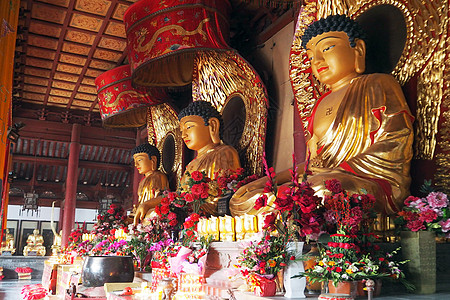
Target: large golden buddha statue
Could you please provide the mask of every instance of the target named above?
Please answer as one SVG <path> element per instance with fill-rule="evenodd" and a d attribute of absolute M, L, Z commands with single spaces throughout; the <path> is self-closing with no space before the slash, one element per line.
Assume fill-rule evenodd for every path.
<path fill-rule="evenodd" d="M 412 117 L 399 84 L 390 74 L 374 74 L 364 75 L 366 49 L 363 32 L 357 23 L 349 18 L 341 15 L 334 15 L 313 23 L 306 29 L 302 39 L 302 46 L 306 48 L 314 76 L 329 88 L 329 92 L 323 95 L 316 103 L 310 117 L 309 139 L 307 143 L 307 155 L 309 162 L 307 167 L 311 174 L 307 179 L 319 194 L 325 191 L 324 181 L 331 179 L 338 179 L 349 193 L 360 193 L 363 189 L 377 198 L 377 211 L 389 214 L 396 212 L 409 193 L 410 177 L 409 173 L 413 138 Z M 230 201 L 230 209 L 233 215 L 258 214 L 267 208 L 262 208 L 256 212 L 253 208 L 255 201 L 261 193 L 267 178 L 263 178 L 247 185 L 238 190 Z M 290 181 L 290 173 L 286 170 L 277 174 L 276 181 L 280 184 Z M 298 166 L 299 173 L 304 173 L 305 162 Z"/>
<path fill-rule="evenodd" d="M 43 246 L 44 242 L 43 236 L 40 234 L 38 229 L 35 229 L 32 234 L 29 235 L 26 242 L 28 244 L 24 247 L 23 252 L 24 257 L 25 256 L 29 256 L 30 252 L 35 252 L 37 256 L 45 256 L 46 252 L 45 246 Z"/>
<path fill-rule="evenodd" d="M 169 188 L 169 185 L 167 177 L 164 173 L 158 170 L 160 163 L 160 152 L 156 147 L 148 143 L 144 143 L 134 148 L 132 151 L 135 166 L 139 173 L 145 176 L 140 182 L 138 188 L 138 197 L 139 204 L 141 204 L 148 200 L 155 198 L 163 191 Z"/>
<path fill-rule="evenodd" d="M 214 178 L 216 172 L 220 170 L 235 170 L 240 168 L 239 156 L 237 152 L 233 147 L 226 145 L 221 141 L 223 134 L 223 121 L 220 114 L 209 102 L 203 101 L 195 101 L 189 105 L 179 113 L 180 128 L 184 142 L 189 149 L 196 151 L 197 155 L 186 167 L 185 173 L 196 171 L 205 172 L 209 178 Z M 144 219 L 147 212 L 155 207 L 160 203 L 162 197 L 158 196 L 141 204 L 136 211 L 135 222 L 136 223 Z M 213 215 L 217 214 L 217 199 L 202 205 L 202 210 L 209 214 Z M 182 186 L 187 178 L 183 175 L 178 185 Z"/>

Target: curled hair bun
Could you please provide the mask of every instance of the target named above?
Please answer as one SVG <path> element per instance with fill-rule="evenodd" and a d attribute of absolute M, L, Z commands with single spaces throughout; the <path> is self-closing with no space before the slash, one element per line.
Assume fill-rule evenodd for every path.
<path fill-rule="evenodd" d="M 204 121 L 205 126 L 209 126 L 209 118 L 216 118 L 219 120 L 220 124 L 219 132 L 219 136 L 222 141 L 223 137 L 223 133 L 224 123 L 222 117 L 215 107 L 209 102 L 200 100 L 199 101 L 195 101 L 191 103 L 178 114 L 178 119 L 180 120 L 184 117 L 194 115 L 202 117 Z"/>
<path fill-rule="evenodd" d="M 160 156 L 161 158 L 160 152 L 157 147 L 154 146 L 149 144 L 150 143 L 145 143 L 138 146 L 133 149 L 131 154 L 134 155 L 138 153 L 146 153 L 148 156 L 150 160 L 152 156 L 156 156 L 157 160 L 156 167 L 158 170 L 160 163 Z"/>
<path fill-rule="evenodd" d="M 301 38 L 302 46 L 306 48 L 307 43 L 314 37 L 324 33 L 334 31 L 341 32 L 345 32 L 348 36 L 351 47 L 355 47 L 355 39 L 359 39 L 366 40 L 366 35 L 358 23 L 352 19 L 344 15 L 332 15 L 325 18 L 316 21 L 308 26 Z"/>

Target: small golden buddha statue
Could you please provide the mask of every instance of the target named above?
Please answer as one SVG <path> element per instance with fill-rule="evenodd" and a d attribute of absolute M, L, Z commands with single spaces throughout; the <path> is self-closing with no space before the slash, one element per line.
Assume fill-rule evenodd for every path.
<path fill-rule="evenodd" d="M 236 240 L 238 240 L 251 239 L 258 231 L 258 216 L 245 214 L 240 216 L 235 216 Z"/>
<path fill-rule="evenodd" d="M 2 242 L 2 246 L 0 250 L 1 253 L 7 252 L 11 254 L 11 255 L 15 253 L 16 250 L 14 246 L 14 237 L 9 231 L 9 229 L 6 229 L 5 232 L 5 240 L 6 241 Z"/>
<path fill-rule="evenodd" d="M 243 216 L 243 225 L 245 233 L 245 237 L 243 238 L 249 239 L 253 237 L 258 231 L 257 221 L 257 217 L 254 215 L 250 215 L 246 214 Z"/>
<path fill-rule="evenodd" d="M 32 234 L 29 235 L 26 242 L 28 244 L 24 247 L 23 252 L 23 256 L 28 256 L 30 252 L 35 252 L 37 256 L 45 256 L 46 252 L 46 250 L 44 246 L 43 247 L 44 241 L 43 236 L 40 234 L 38 229 L 35 229 Z"/>
<path fill-rule="evenodd" d="M 325 180 L 338 179 L 349 194 L 358 193 L 364 190 L 377 198 L 376 209 L 380 212 L 388 215 L 396 213 L 409 193 L 410 177 L 409 173 L 412 154 L 413 133 L 412 122 L 413 118 L 407 105 L 400 86 L 392 76 L 387 74 L 370 74 L 364 75 L 366 50 L 365 35 L 360 27 L 354 20 L 342 15 L 333 15 L 310 24 L 302 36 L 302 46 L 306 48 L 311 64 L 313 75 L 330 90 L 316 102 L 309 120 L 307 150 L 306 157 L 310 158 L 309 163 L 299 163 L 298 170 L 302 177 L 306 165 L 311 174 L 307 179 L 316 192 L 320 195 L 327 192 L 325 186 Z M 264 177 L 239 189 L 230 201 L 230 210 L 233 215 L 258 214 L 269 209 L 265 206 L 257 211 L 253 208 L 256 200 L 262 192 L 268 177 Z M 286 170 L 276 174 L 276 182 L 281 185 L 291 180 L 290 171 Z"/>
<path fill-rule="evenodd" d="M 235 220 L 233 217 L 229 216 L 225 215 L 227 216 L 220 216 L 219 219 L 219 223 L 220 241 L 234 241 L 236 240 L 235 235 Z"/>
<path fill-rule="evenodd" d="M 244 216 L 235 216 L 234 219 L 235 219 L 235 223 L 236 239 L 237 241 L 245 239 L 244 219 Z"/>
<path fill-rule="evenodd" d="M 220 239 L 219 222 L 220 222 L 218 217 L 213 216 L 209 218 L 208 223 L 209 226 L 208 231 L 209 235 L 211 235 L 214 241 L 219 241 Z"/>
<path fill-rule="evenodd" d="M 240 166 L 239 157 L 237 152 L 232 146 L 226 145 L 221 141 L 223 134 L 223 121 L 220 114 L 209 102 L 203 101 L 195 101 L 182 110 L 178 115 L 183 140 L 188 148 L 197 152 L 197 156 L 186 166 L 186 172 L 192 173 L 194 171 L 205 172 L 209 178 L 214 179 L 215 174 L 220 170 L 237 170 Z M 140 204 L 136 211 L 135 222 L 136 223 L 143 219 L 146 213 L 160 203 L 162 197 L 156 197 Z M 217 205 L 218 199 L 214 199 L 202 206 L 202 210 L 208 214 L 217 215 Z M 188 177 L 183 175 L 180 181 L 180 186 L 183 186 Z"/>
<path fill-rule="evenodd" d="M 52 256 L 58 256 L 61 252 L 61 238 L 62 230 L 58 233 L 57 234 L 56 230 L 52 232 L 54 233 L 54 240 L 52 246 L 51 245 Z M 53 230 L 53 228 L 51 229 Z"/>
<path fill-rule="evenodd" d="M 197 232 L 200 236 L 204 236 L 204 237 L 208 236 L 209 232 L 208 231 L 209 225 L 209 221 L 207 218 L 203 217 L 199 219 L 197 226 Z"/>

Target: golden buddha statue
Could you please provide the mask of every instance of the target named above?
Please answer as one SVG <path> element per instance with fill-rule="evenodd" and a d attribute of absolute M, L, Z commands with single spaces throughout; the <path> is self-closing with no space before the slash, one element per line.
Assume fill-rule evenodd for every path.
<path fill-rule="evenodd" d="M 214 242 L 215 241 L 219 241 L 220 239 L 220 222 L 219 217 L 218 217 L 213 216 L 209 218 L 208 227 L 208 234 L 213 237 Z"/>
<path fill-rule="evenodd" d="M 412 124 L 413 118 L 407 105 L 400 86 L 392 76 L 387 74 L 372 74 L 364 75 L 366 47 L 364 40 L 365 35 L 355 21 L 343 15 L 333 15 L 315 22 L 306 29 L 302 39 L 302 45 L 306 48 L 314 76 L 331 90 L 319 99 L 313 108 L 308 129 L 307 155 L 310 159 L 308 164 L 302 163 L 297 166 L 301 177 L 306 165 L 311 174 L 307 179 L 319 195 L 326 192 L 324 181 L 336 178 L 349 193 L 360 193 L 363 189 L 377 198 L 376 209 L 383 214 L 394 214 L 402 205 L 409 193 L 410 177 L 409 173 L 412 154 L 413 132 Z M 230 201 L 230 210 L 233 215 L 256 214 L 269 209 L 265 206 L 256 212 L 253 207 L 256 200 L 263 190 L 267 176 L 240 188 Z M 285 183 L 291 180 L 289 171 L 285 170 L 276 175 L 277 184 Z"/>
<path fill-rule="evenodd" d="M 14 241 L 14 237 L 9 231 L 9 229 L 6 229 L 5 232 L 5 241 L 2 242 L 2 246 L 0 250 L 1 253 L 7 252 L 11 254 L 11 255 L 15 253 Z"/>
<path fill-rule="evenodd" d="M 52 256 L 59 256 L 59 255 L 61 252 L 61 239 L 62 231 L 61 229 L 59 233 L 57 233 L 52 226 L 52 230 L 54 234 L 54 240 L 52 246 L 51 245 Z"/>
<path fill-rule="evenodd" d="M 32 234 L 29 235 L 26 242 L 28 244 L 24 247 L 23 252 L 23 256 L 28 256 L 30 252 L 36 252 L 37 257 L 38 256 L 45 256 L 46 252 L 46 250 L 44 246 L 43 247 L 44 241 L 43 236 L 39 234 L 39 230 L 35 229 Z"/>
<path fill-rule="evenodd" d="M 220 170 L 235 170 L 240 168 L 239 156 L 236 150 L 231 146 L 223 144 L 221 140 L 223 135 L 223 121 L 221 116 L 217 110 L 208 102 L 204 101 L 195 101 L 182 110 L 179 114 L 180 126 L 183 140 L 188 148 L 197 152 L 197 156 L 186 166 L 185 174 L 195 171 L 205 172 L 209 178 L 214 179 L 215 174 Z M 162 197 L 158 196 L 141 203 L 136 211 L 135 219 L 135 223 L 143 219 L 148 211 L 160 203 Z M 217 214 L 217 198 L 202 206 L 202 210 L 209 214 L 213 215 Z M 183 175 L 178 185 L 183 186 L 188 177 Z"/>
<path fill-rule="evenodd" d="M 160 152 L 156 147 L 148 143 L 144 143 L 134 148 L 132 151 L 135 166 L 139 173 L 145 176 L 139 184 L 138 188 L 139 204 L 141 204 L 150 199 L 157 197 L 160 193 L 169 188 L 169 185 L 167 177 L 164 173 L 158 170 L 160 163 Z"/>
<path fill-rule="evenodd" d="M 235 219 L 230 216 L 226 215 L 224 216 L 220 216 L 219 219 L 219 223 L 220 241 L 231 241 L 231 242 L 236 240 Z"/>

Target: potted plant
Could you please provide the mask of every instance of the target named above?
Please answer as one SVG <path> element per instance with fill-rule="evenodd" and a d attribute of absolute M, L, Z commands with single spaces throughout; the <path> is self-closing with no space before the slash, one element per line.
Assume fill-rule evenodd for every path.
<path fill-rule="evenodd" d="M 265 187 L 264 192 L 257 200 L 253 209 L 258 210 L 263 207 L 268 207 L 272 208 L 272 212 L 266 215 L 263 230 L 274 231 L 277 236 L 284 239 L 285 251 L 293 253 L 298 257 L 302 255 L 303 245 L 305 241 L 316 240 L 321 232 L 324 221 L 322 215 L 321 198 L 315 195 L 314 191 L 310 185 L 306 180 L 306 172 L 301 181 L 298 180 L 297 165 L 293 155 L 293 167 L 291 170 L 291 182 L 289 185 L 277 186 L 274 179 L 275 175 L 273 168 L 269 168 L 264 158 L 263 162 L 268 180 Z M 302 277 L 293 277 L 304 271 L 303 262 L 298 260 L 289 261 L 284 269 L 284 280 L 283 280 L 285 292 L 284 296 L 288 298 L 303 298 L 306 285 L 306 280 Z M 272 203 L 268 203 L 268 194 L 273 194 L 275 198 Z"/>
<path fill-rule="evenodd" d="M 324 183 L 330 194 L 324 196 L 325 213 L 324 213 L 328 231 L 332 233 L 327 241 L 322 244 L 318 261 L 314 267 L 304 272 L 303 275 L 309 278 L 311 282 L 322 281 L 332 290 L 345 284 L 346 288 L 341 292 L 356 296 L 358 281 L 388 277 L 404 281 L 404 275 L 399 266 L 406 261 L 396 261 L 393 256 L 397 251 L 383 255 L 378 246 L 374 244 L 375 237 L 371 229 L 371 225 L 376 215 L 373 210 L 375 199 L 372 195 L 363 193 L 350 195 L 342 187 L 338 180 L 328 180 Z"/>
<path fill-rule="evenodd" d="M 260 240 L 252 241 L 245 241 L 242 245 L 244 249 L 242 253 L 238 256 L 237 267 L 242 275 L 246 280 L 249 290 L 260 296 L 273 296 L 276 292 L 276 284 L 275 279 L 278 272 L 286 266 L 286 263 L 289 259 L 285 245 L 285 241 L 284 237 L 276 236 L 272 236 L 267 232 Z"/>
<path fill-rule="evenodd" d="M 402 251 L 405 258 L 409 259 L 408 269 L 411 279 L 416 286 L 416 292 L 422 294 L 428 294 L 436 292 L 436 245 L 435 241 L 436 237 L 450 238 L 450 207 L 448 196 L 442 192 L 436 191 L 431 187 L 431 181 L 426 181 L 421 190 L 426 196 L 421 198 L 413 196 L 408 197 L 405 201 L 403 209 L 398 213 L 398 217 L 394 221 L 400 234 L 401 238 Z"/>
<path fill-rule="evenodd" d="M 156 242 L 169 239 L 169 235 L 168 230 L 170 225 L 165 222 L 160 222 L 159 218 L 155 217 L 147 219 L 147 225 L 140 224 L 136 225 L 132 224 L 128 225 L 127 246 L 129 247 L 129 251 L 133 256 L 136 262 L 138 270 L 141 272 L 148 272 L 152 269 L 150 264 L 152 255 L 151 246 Z"/>

